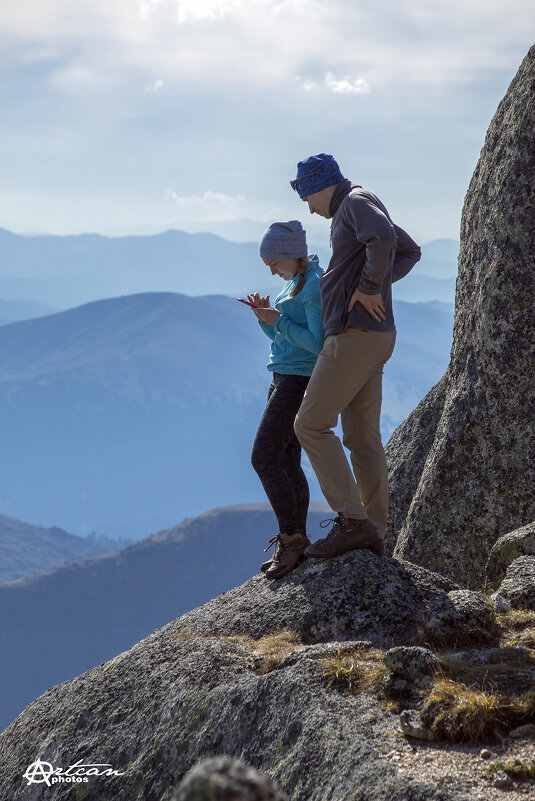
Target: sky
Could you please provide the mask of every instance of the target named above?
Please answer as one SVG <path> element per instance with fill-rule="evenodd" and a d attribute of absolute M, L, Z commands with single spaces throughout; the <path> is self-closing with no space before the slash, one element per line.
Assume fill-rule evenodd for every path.
<path fill-rule="evenodd" d="M 327 245 L 328 223 L 313 216 L 289 186 L 299 160 L 321 152 L 334 154 L 344 175 L 378 194 L 395 220 L 420 242 L 458 237 L 462 203 L 491 118 L 526 53 L 535 40 L 535 3 L 531 0 L 320 0 L 17 0 L 0 6 L 0 47 L 2 123 L 0 127 L 0 227 L 19 233 L 73 234 L 92 231 L 112 236 L 155 233 L 172 227 L 187 231 L 210 231 L 239 241 L 256 239 L 273 220 L 301 219 L 316 242 Z"/>

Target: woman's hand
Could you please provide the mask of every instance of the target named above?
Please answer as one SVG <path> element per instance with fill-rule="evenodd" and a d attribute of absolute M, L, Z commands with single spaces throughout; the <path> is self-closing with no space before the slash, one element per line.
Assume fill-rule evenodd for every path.
<path fill-rule="evenodd" d="M 247 299 L 252 303 L 261 308 L 268 308 L 270 301 L 270 296 L 263 297 L 257 292 L 247 295 Z"/>
<path fill-rule="evenodd" d="M 253 309 L 254 312 L 258 319 L 259 319 L 266 324 L 271 325 L 275 324 L 280 314 L 276 309 L 268 307 L 264 307 L 260 309 Z"/>
<path fill-rule="evenodd" d="M 255 308 L 252 309 L 257 318 L 266 324 L 270 325 L 274 325 L 280 313 L 275 309 L 270 307 L 270 296 L 262 297 L 257 291 L 247 296 L 249 301 L 260 308 L 255 309 Z"/>

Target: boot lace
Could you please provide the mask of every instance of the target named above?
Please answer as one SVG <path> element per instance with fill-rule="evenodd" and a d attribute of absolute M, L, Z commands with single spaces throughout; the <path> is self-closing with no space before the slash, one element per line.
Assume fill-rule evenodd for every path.
<path fill-rule="evenodd" d="M 324 528 L 330 524 L 332 524 L 332 528 L 325 539 L 327 540 L 332 538 L 342 531 L 343 533 L 343 523 L 339 515 L 335 518 L 329 518 L 324 520 L 320 522 L 320 527 Z"/>
<path fill-rule="evenodd" d="M 275 546 L 274 554 L 273 555 L 273 559 L 278 561 L 285 550 L 285 546 L 279 533 L 270 539 L 268 546 L 264 550 L 265 554 L 271 547 Z"/>

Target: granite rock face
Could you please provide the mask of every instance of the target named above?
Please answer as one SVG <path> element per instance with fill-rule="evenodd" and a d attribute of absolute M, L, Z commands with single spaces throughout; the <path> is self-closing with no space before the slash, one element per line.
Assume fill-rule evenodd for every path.
<path fill-rule="evenodd" d="M 487 582 L 490 587 L 496 588 L 504 577 L 508 566 L 517 558 L 523 555 L 535 555 L 535 523 L 531 523 L 530 525 L 524 526 L 517 530 L 504 535 L 498 539 L 492 548 L 490 554 L 486 567 Z"/>
<path fill-rule="evenodd" d="M 401 712 L 400 719 L 400 726 L 401 730 L 406 736 L 421 740 L 433 741 L 437 738 L 433 731 L 425 726 L 418 711 L 410 709 L 406 709 Z"/>
<path fill-rule="evenodd" d="M 445 634 L 453 629 L 459 632 L 464 630 L 469 631 L 475 629 L 486 629 L 494 624 L 494 611 L 492 605 L 473 591 L 465 590 L 454 590 L 434 600 L 431 604 L 427 621 L 428 628 L 435 635 Z"/>
<path fill-rule="evenodd" d="M 484 567 L 492 546 L 500 535 L 535 520 L 535 426 L 533 416 L 535 385 L 531 376 L 535 359 L 535 317 L 533 310 L 535 284 L 535 46 L 530 49 L 492 121 L 465 200 L 462 219 L 454 330 L 450 364 L 443 378 L 396 431 L 387 447 L 392 503 L 387 549 L 395 546 L 394 555 L 415 562 L 473 588 L 484 586 Z"/>
<path fill-rule="evenodd" d="M 439 659 L 427 648 L 416 646 L 397 646 L 384 653 L 384 662 L 390 673 L 383 679 L 383 691 L 386 697 L 391 700 L 400 701 L 405 704 L 411 704 L 418 700 L 421 691 L 430 684 L 433 677 L 439 669 L 440 665 Z"/>
<path fill-rule="evenodd" d="M 509 600 L 513 609 L 528 609 L 535 610 L 535 556 L 522 556 L 514 560 L 508 568 L 504 579 L 500 587 L 499 592 L 502 596 Z"/>
<path fill-rule="evenodd" d="M 410 681 L 416 682 L 434 675 L 439 668 L 439 661 L 432 651 L 424 647 L 412 646 L 398 646 L 387 651 L 384 657 L 384 661 L 386 666 L 391 673 L 405 678 Z"/>
<path fill-rule="evenodd" d="M 279 629 L 290 629 L 298 633 L 304 643 L 311 644 L 350 640 L 368 640 L 381 647 L 394 641 L 405 641 L 435 599 L 458 587 L 449 580 L 408 562 L 379 558 L 366 550 L 351 552 L 335 559 L 308 559 L 282 581 L 268 582 L 259 576 L 182 616 L 176 623 L 178 632 L 193 632 L 207 636 L 224 636 L 245 634 L 257 639 Z"/>
<path fill-rule="evenodd" d="M 161 628 L 118 657 L 50 690 L 28 707 L 0 736 L 0 798 L 12 801 L 73 801 L 170 801 L 180 782 L 199 760 L 223 756 L 243 760 L 274 783 L 294 801 L 322 801 L 326 799 L 376 801 L 392 797 L 402 801 L 460 801 L 466 796 L 453 787 L 439 787 L 408 777 L 385 757 L 385 745 L 396 743 L 398 717 L 383 709 L 373 693 L 346 694 L 328 683 L 323 659 L 336 657 L 339 641 L 343 652 L 361 653 L 384 642 L 403 644 L 417 621 L 425 619 L 432 600 L 452 588 L 452 582 L 421 568 L 356 551 L 335 559 L 308 561 L 279 582 L 269 582 L 261 575 Z M 109 763 L 121 776 L 99 777 L 76 789 L 69 784 L 27 785 L 22 774 L 38 758 L 64 770 L 78 761 Z M 302 641 L 292 653 L 266 669 L 253 643 L 284 628 L 299 632 Z"/>
<path fill-rule="evenodd" d="M 242 761 L 225 757 L 218 757 L 202 760 L 189 771 L 176 789 L 172 796 L 171 801 L 288 801 L 288 796 L 280 791 L 267 779 L 260 774 L 253 768 Z"/>

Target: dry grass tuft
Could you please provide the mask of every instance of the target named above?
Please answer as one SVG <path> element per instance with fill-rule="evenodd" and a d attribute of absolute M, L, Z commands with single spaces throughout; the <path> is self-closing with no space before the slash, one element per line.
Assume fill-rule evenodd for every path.
<path fill-rule="evenodd" d="M 378 649 L 355 650 L 345 655 L 339 645 L 337 656 L 333 659 L 322 660 L 325 669 L 323 675 L 326 680 L 327 689 L 335 684 L 340 689 L 352 693 L 368 692 L 377 694 L 381 691 L 383 679 L 388 673 L 383 661 L 383 652 Z"/>
<path fill-rule="evenodd" d="M 500 626 L 505 629 L 511 628 L 512 629 L 523 628 L 531 626 L 535 626 L 535 611 L 531 610 L 515 609 L 508 612 L 497 613 L 496 616 Z"/>
<path fill-rule="evenodd" d="M 455 742 L 471 742 L 475 743 L 499 739 L 511 729 L 535 719 L 535 692 L 532 691 L 518 697 L 500 693 L 490 686 L 484 689 L 477 688 L 458 681 L 442 677 L 435 681 L 425 699 L 421 712 L 423 722 L 443 739 Z"/>
<path fill-rule="evenodd" d="M 492 690 L 479 690 L 449 679 L 441 678 L 434 682 L 422 708 L 422 721 L 443 739 L 459 742 L 479 742 L 495 738 L 507 721 L 507 702 Z"/>
<path fill-rule="evenodd" d="M 501 644 L 505 647 L 516 647 L 521 646 L 532 649 L 535 648 L 535 628 L 528 628 L 530 629 L 525 629 L 519 634 L 514 634 L 508 638 L 506 636 Z"/>
<path fill-rule="evenodd" d="M 502 646 L 516 646 L 521 645 L 528 648 L 533 648 L 535 645 L 535 611 L 529 610 L 511 610 L 510 612 L 500 613 L 496 616 L 501 633 L 501 642 Z"/>
<path fill-rule="evenodd" d="M 264 636 L 257 640 L 246 634 L 239 634 L 226 636 L 208 635 L 203 635 L 185 631 L 177 633 L 174 638 L 176 642 L 182 642 L 197 639 L 205 638 L 235 643 L 260 658 L 255 672 L 262 675 L 276 668 L 301 642 L 300 636 L 297 632 L 287 629 L 283 629 Z"/>
<path fill-rule="evenodd" d="M 486 661 L 479 662 L 463 655 L 444 655 L 440 658 L 443 677 L 475 688 L 497 692 L 503 695 L 510 695 L 517 696 L 524 692 L 526 688 L 533 684 L 533 680 L 535 676 L 535 654 L 524 650 L 508 646 L 504 646 L 488 653 Z"/>
<path fill-rule="evenodd" d="M 421 646 L 426 648 L 443 650 L 485 647 L 499 644 L 501 631 L 500 626 L 494 621 L 487 627 L 452 627 L 437 633 L 429 628 L 424 622 L 419 624 L 411 641 L 411 645 Z"/>
<path fill-rule="evenodd" d="M 531 721 L 535 719 L 535 691 L 529 691 L 519 698 L 517 702 L 518 715 L 520 723 Z"/>
<path fill-rule="evenodd" d="M 186 631 L 181 631 L 174 635 L 174 640 L 178 642 L 182 642 L 187 641 L 194 639 L 199 639 L 201 635 Z"/>
<path fill-rule="evenodd" d="M 265 658 L 263 660 L 263 665 L 265 672 L 272 670 L 280 664 L 301 642 L 299 634 L 292 630 L 284 629 L 260 638 L 255 644 L 255 651 Z"/>
<path fill-rule="evenodd" d="M 235 642 L 258 656 L 262 657 L 256 672 L 260 674 L 264 674 L 269 672 L 279 666 L 281 662 L 301 644 L 301 640 L 300 636 L 297 632 L 287 629 L 283 629 L 264 636 L 257 640 L 243 634 L 230 636 L 222 638 L 228 641 Z"/>
<path fill-rule="evenodd" d="M 446 638 L 436 639 L 422 626 L 418 634 L 418 644 L 437 647 L 441 665 L 441 674 L 422 698 L 421 711 L 423 722 L 441 738 L 449 741 L 480 742 L 499 739 L 511 729 L 528 722 L 535 722 L 535 691 L 525 691 L 535 686 L 535 650 L 531 649 L 535 641 L 535 612 L 526 609 L 495 614 L 495 624 L 487 629 L 474 632 L 450 632 Z M 487 652 L 484 660 L 473 657 L 481 646 L 492 646 Z M 447 653 L 455 647 L 466 653 Z"/>

